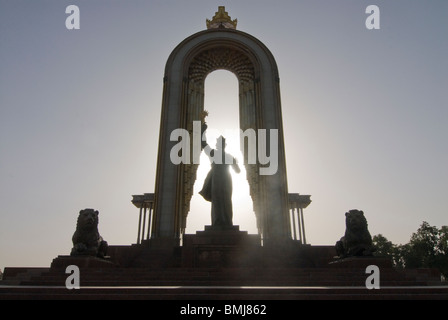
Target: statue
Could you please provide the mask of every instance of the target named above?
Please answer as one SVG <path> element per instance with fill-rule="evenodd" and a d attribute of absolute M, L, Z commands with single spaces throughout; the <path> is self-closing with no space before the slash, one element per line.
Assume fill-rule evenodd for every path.
<path fill-rule="evenodd" d="M 98 218 L 99 212 L 93 209 L 83 209 L 79 213 L 76 230 L 72 238 L 73 243 L 73 247 L 71 251 L 71 256 L 92 256 L 101 258 L 105 258 L 108 246 L 107 242 L 103 240 L 98 231 Z"/>
<path fill-rule="evenodd" d="M 372 256 L 375 249 L 372 242 L 372 238 L 368 230 L 368 224 L 363 212 L 359 210 L 351 210 L 345 214 L 346 218 L 346 229 L 345 236 L 340 239 L 336 244 L 336 250 L 339 258 L 343 258 L 357 256 Z"/>
<path fill-rule="evenodd" d="M 216 149 L 212 149 L 204 140 L 202 146 L 205 150 L 211 161 L 211 168 L 204 182 L 203 189 L 198 193 L 203 196 L 205 200 L 211 202 L 212 206 L 211 213 L 212 227 L 229 227 L 233 226 L 232 190 L 232 181 L 229 169 L 230 165 L 236 173 L 240 173 L 240 169 L 235 158 L 225 152 L 226 143 L 225 142 L 225 138 L 221 136 L 217 140 Z M 204 133 L 207 128 L 206 122 L 202 122 L 202 132 Z"/>

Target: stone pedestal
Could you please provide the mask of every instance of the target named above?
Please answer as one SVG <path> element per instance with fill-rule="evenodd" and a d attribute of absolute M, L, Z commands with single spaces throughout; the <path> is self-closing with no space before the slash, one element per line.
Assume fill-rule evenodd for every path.
<path fill-rule="evenodd" d="M 239 231 L 239 226 L 225 227 L 216 227 L 206 226 L 204 231 L 199 231 L 195 234 L 188 235 L 184 235 L 183 241 L 182 260 L 182 266 L 190 268 L 217 268 L 221 267 L 225 268 L 240 267 L 253 267 L 259 264 L 261 255 L 261 240 L 259 235 L 249 235 L 247 232 Z"/>
<path fill-rule="evenodd" d="M 113 268 L 118 267 L 107 258 L 103 259 L 89 256 L 66 256 L 62 255 L 54 259 L 51 264 L 51 269 L 66 269 L 70 265 L 75 265 L 81 269 L 88 268 L 95 268 L 99 269 L 108 268 Z"/>
<path fill-rule="evenodd" d="M 338 268 L 357 269 L 366 269 L 370 265 L 375 265 L 382 269 L 389 269 L 393 268 L 392 262 L 390 258 L 386 257 L 378 257 L 372 256 L 370 257 L 351 257 L 335 260 L 329 263 L 330 267 Z"/>

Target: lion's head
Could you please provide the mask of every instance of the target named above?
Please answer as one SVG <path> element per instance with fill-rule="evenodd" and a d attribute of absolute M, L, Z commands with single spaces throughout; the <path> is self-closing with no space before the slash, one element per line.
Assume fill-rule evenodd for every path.
<path fill-rule="evenodd" d="M 77 222 L 77 229 L 96 229 L 98 226 L 99 221 L 98 217 L 99 213 L 97 210 L 91 209 L 84 209 L 79 212 L 79 214 Z"/>
<path fill-rule="evenodd" d="M 367 221 L 364 215 L 363 211 L 357 210 L 350 210 L 345 214 L 346 218 L 346 226 L 347 230 L 352 231 L 365 231 L 369 228 L 368 227 Z"/>

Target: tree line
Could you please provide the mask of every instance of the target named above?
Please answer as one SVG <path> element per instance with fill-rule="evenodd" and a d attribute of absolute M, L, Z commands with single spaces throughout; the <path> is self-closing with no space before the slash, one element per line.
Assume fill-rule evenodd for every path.
<path fill-rule="evenodd" d="M 440 229 L 434 226 L 431 226 L 428 222 L 424 221 L 418 230 L 412 234 L 410 240 L 407 244 L 399 245 L 394 244 L 381 234 L 376 235 L 372 238 L 374 245 L 377 249 L 374 255 L 381 256 L 387 256 L 391 257 L 394 266 L 400 268 L 435 268 L 439 270 L 445 279 L 448 279 L 448 226 L 442 226 Z"/>

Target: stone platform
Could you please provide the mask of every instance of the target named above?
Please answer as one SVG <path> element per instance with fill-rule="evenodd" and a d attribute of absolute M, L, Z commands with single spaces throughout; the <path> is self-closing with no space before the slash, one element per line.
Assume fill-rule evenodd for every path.
<path fill-rule="evenodd" d="M 96 269 L 117 268 L 116 264 L 110 261 L 110 256 L 103 259 L 94 257 L 81 257 L 63 256 L 59 256 L 53 260 L 50 267 L 52 269 L 65 269 L 71 265 L 75 265 L 83 269 Z"/>
<path fill-rule="evenodd" d="M 261 236 L 254 234 L 249 234 L 245 231 L 240 231 L 238 225 L 231 228 L 213 228 L 206 225 L 205 230 L 183 236 L 183 242 L 181 247 L 165 246 L 145 240 L 142 244 L 129 246 L 109 246 L 110 261 L 121 267 L 138 268 L 211 268 L 264 267 L 318 267 L 327 265 L 336 253 L 333 246 L 317 246 L 303 245 L 296 241 L 290 240 L 275 244 L 262 245 Z"/>
<path fill-rule="evenodd" d="M 95 299 L 128 300 L 144 299 L 149 300 L 276 300 L 376 300 L 392 299 L 421 300 L 448 300 L 448 286 L 442 286 L 438 281 L 438 273 L 433 270 L 418 270 L 398 271 L 393 269 L 381 270 L 381 288 L 377 290 L 368 290 L 365 286 L 366 277 L 364 270 L 337 268 L 166 268 L 158 269 L 136 268 L 120 268 L 112 269 L 80 268 L 80 290 L 69 290 L 65 288 L 66 274 L 64 269 L 34 269 L 21 270 L 13 276 L 14 270 L 5 270 L 5 285 L 0 284 L 0 300 L 16 299 L 61 300 Z"/>
<path fill-rule="evenodd" d="M 194 234 L 184 236 L 182 247 L 165 247 L 155 246 L 150 242 L 128 246 L 110 246 L 109 258 L 57 256 L 48 268 L 5 268 L 4 280 L 0 282 L 0 299 L 135 299 L 168 300 L 188 299 L 193 300 L 230 300 L 351 299 L 448 299 L 448 287 L 441 284 L 439 271 L 430 269 L 400 270 L 392 267 L 389 259 L 381 257 L 334 259 L 334 247 L 302 245 L 293 241 L 262 246 L 260 237 L 243 232 L 238 228 L 216 229 L 208 227 Z M 64 287 L 67 276 L 64 268 L 73 264 L 80 268 L 80 290 L 69 290 Z M 380 290 L 368 290 L 365 286 L 367 275 L 365 271 L 367 265 L 377 265 L 380 269 Z"/>
<path fill-rule="evenodd" d="M 246 232 L 239 231 L 239 226 L 215 228 L 217 227 L 206 226 L 204 231 L 199 231 L 194 235 L 185 235 L 183 239 L 182 258 L 182 267 L 187 268 L 194 267 L 198 268 L 209 267 L 245 267 L 254 266 L 260 263 L 261 258 L 260 253 L 261 243 L 261 239 L 259 235 L 250 235 Z"/>

